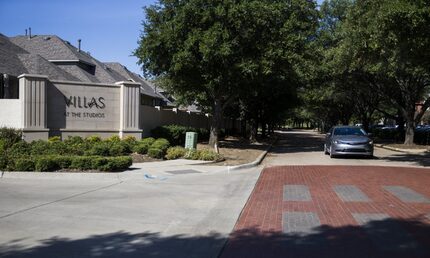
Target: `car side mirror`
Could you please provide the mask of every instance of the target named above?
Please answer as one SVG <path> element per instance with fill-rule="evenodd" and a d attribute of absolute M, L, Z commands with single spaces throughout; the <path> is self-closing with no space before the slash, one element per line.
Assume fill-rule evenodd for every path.
<path fill-rule="evenodd" d="M 330 137 L 331 133 L 326 133 L 326 137 Z"/>

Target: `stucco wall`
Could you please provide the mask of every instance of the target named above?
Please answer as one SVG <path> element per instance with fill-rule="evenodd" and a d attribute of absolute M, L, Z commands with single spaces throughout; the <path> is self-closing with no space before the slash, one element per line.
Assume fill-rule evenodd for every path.
<path fill-rule="evenodd" d="M 51 81 L 48 85 L 47 93 L 48 93 L 48 104 L 47 126 L 52 130 L 64 129 L 71 130 L 86 130 L 105 131 L 119 130 L 120 122 L 120 86 L 116 85 L 94 84 L 77 83 L 57 81 Z"/>
<path fill-rule="evenodd" d="M 21 101 L 18 99 L 0 99 L 0 127 L 5 127 L 22 128 L 22 120 Z"/>

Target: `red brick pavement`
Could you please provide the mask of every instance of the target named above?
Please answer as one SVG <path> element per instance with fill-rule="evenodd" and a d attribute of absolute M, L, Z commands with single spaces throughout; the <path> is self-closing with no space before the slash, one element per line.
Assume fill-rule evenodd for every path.
<path fill-rule="evenodd" d="M 220 257 L 373 257 L 430 257 L 430 216 L 426 217 L 430 212 L 430 203 L 405 203 L 381 187 L 385 185 L 393 185 L 404 186 L 430 198 L 430 169 L 410 168 L 352 166 L 290 166 L 266 168 L 262 173 L 253 192 L 242 213 L 227 244 Z M 359 226 L 351 213 L 385 213 L 403 229 L 409 234 L 418 247 L 393 250 L 385 250 L 374 241 L 364 228 Z M 321 224 L 313 233 L 305 235 L 287 234 L 282 232 L 282 219 L 283 213 L 288 211 L 309 212 L 317 213 Z M 370 198 L 370 202 L 343 202 L 333 190 L 333 185 L 355 185 Z M 288 184 L 308 185 L 313 201 L 283 201 L 283 187 Z M 373 230 L 386 237 L 388 242 L 391 232 L 387 229 L 385 233 L 384 220 L 367 225 Z"/>

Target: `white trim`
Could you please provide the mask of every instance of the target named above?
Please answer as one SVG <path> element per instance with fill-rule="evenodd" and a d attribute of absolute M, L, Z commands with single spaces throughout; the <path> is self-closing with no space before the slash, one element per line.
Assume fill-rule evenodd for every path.
<path fill-rule="evenodd" d="M 66 84 L 78 85 L 85 86 L 92 86 L 113 87 L 120 88 L 120 85 L 113 84 L 101 83 L 85 82 L 71 81 L 55 80 L 51 80 L 49 81 L 53 83 Z"/>

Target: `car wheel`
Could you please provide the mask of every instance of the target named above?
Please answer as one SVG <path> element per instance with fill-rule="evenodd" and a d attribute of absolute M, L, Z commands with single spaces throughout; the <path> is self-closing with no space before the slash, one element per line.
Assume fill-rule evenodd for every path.
<path fill-rule="evenodd" d="M 330 154 L 329 153 L 327 149 L 326 144 L 324 144 L 324 154 L 326 155 Z"/>
<path fill-rule="evenodd" d="M 330 146 L 330 148 L 329 152 L 330 158 L 335 158 L 335 156 L 332 152 L 332 146 Z"/>

